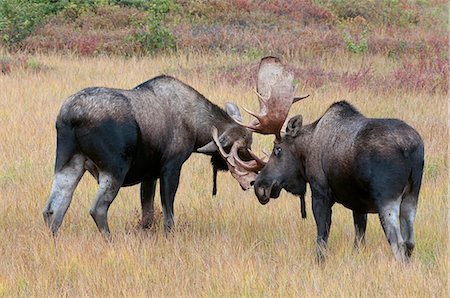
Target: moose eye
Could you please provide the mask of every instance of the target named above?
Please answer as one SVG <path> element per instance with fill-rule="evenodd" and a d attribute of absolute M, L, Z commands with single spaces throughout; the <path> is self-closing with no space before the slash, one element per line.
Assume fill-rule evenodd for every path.
<path fill-rule="evenodd" d="M 282 151 L 280 147 L 275 147 L 274 150 L 274 155 L 278 157 L 280 155 L 281 151 Z"/>

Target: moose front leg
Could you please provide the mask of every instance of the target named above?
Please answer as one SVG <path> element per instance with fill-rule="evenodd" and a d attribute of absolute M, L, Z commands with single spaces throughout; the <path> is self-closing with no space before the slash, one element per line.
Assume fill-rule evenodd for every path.
<path fill-rule="evenodd" d="M 355 236 L 354 245 L 355 249 L 358 249 L 360 245 L 364 246 L 365 244 L 365 235 L 367 223 L 367 213 L 359 213 L 355 211 L 353 211 L 353 215 L 355 230 Z"/>
<path fill-rule="evenodd" d="M 301 212 L 302 218 L 305 219 L 307 218 L 306 210 L 305 199 L 305 195 L 303 194 L 301 195 L 300 196 Z"/>
<path fill-rule="evenodd" d="M 166 235 L 171 232 L 174 224 L 174 204 L 175 194 L 178 188 L 182 162 L 178 162 L 174 160 L 169 162 L 163 167 L 162 174 L 160 180 L 160 190 L 162 207 L 163 211 L 164 229 Z"/>
<path fill-rule="evenodd" d="M 216 196 L 217 192 L 217 178 L 218 170 L 214 165 L 213 167 L 213 183 L 212 196 Z"/>
<path fill-rule="evenodd" d="M 141 185 L 140 195 L 142 211 L 142 218 L 141 225 L 143 229 L 147 229 L 151 227 L 154 217 L 154 200 L 156 184 L 157 180 L 155 179 L 147 179 L 142 182 Z"/>
<path fill-rule="evenodd" d="M 331 217 L 332 213 L 331 206 L 332 208 L 332 203 L 328 196 L 319 191 L 312 191 L 312 205 L 313 213 L 315 220 L 317 228 L 317 240 L 316 253 L 317 261 L 320 263 L 324 261 L 326 252 L 328 239 L 331 225 Z"/>

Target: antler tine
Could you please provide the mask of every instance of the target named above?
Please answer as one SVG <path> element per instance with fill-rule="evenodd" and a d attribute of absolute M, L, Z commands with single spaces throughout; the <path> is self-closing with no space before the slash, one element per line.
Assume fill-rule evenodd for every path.
<path fill-rule="evenodd" d="M 224 159 L 227 159 L 229 156 L 229 154 L 227 154 L 220 143 L 218 136 L 218 131 L 216 127 L 214 125 L 212 128 L 212 135 L 213 139 L 216 144 L 218 148 L 220 153 Z"/>
<path fill-rule="evenodd" d="M 260 94 L 257 90 L 253 90 L 256 95 L 257 95 L 259 100 L 263 102 L 265 104 L 270 98 L 271 94 L 270 93 L 272 92 L 269 92 L 269 95 L 265 97 Z"/>
<path fill-rule="evenodd" d="M 257 131 L 258 127 L 257 129 L 257 126 L 252 125 L 248 125 L 238 120 L 233 118 L 234 121 L 238 124 L 251 130 L 252 131 Z M 245 108 L 242 109 L 246 110 Z"/>
<path fill-rule="evenodd" d="M 261 121 L 261 120 L 264 116 L 263 115 L 259 115 L 245 108 L 243 108 L 247 113 L 253 116 L 258 119 L 258 121 L 262 122 Z"/>
<path fill-rule="evenodd" d="M 237 147 L 233 147 L 230 153 L 233 157 L 237 165 L 248 171 L 257 172 L 262 169 L 264 165 L 259 164 L 257 160 L 243 161 L 239 156 Z M 250 155 L 250 151 L 248 148 L 247 150 Z M 260 161 L 259 157 L 257 159 Z"/>
<path fill-rule="evenodd" d="M 223 156 L 232 175 L 239 182 L 241 186 L 244 190 L 249 189 L 256 178 L 256 171 L 239 163 L 240 159 L 238 155 L 238 149 L 243 145 L 242 141 L 235 141 L 230 149 L 230 153 L 226 153 L 219 141 L 217 129 L 214 126 L 212 132 L 214 142 L 215 142 L 219 149 L 220 154 Z"/>
<path fill-rule="evenodd" d="M 309 94 L 305 96 L 294 97 L 293 103 L 295 103 L 299 101 L 309 97 L 310 96 Z"/>

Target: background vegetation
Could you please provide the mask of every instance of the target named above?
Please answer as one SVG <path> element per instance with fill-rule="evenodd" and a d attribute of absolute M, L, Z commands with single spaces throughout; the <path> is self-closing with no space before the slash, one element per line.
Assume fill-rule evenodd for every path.
<path fill-rule="evenodd" d="M 446 1 L 433 0 L 401 1 L 282 0 L 260 1 L 245 0 L 213 1 L 156 0 L 88 1 L 1 0 L 0 6 L 0 168 L 0 296 L 274 296 L 448 296 L 448 72 L 448 14 Z M 324 267 L 314 264 L 315 225 L 308 200 L 308 220 L 301 220 L 298 199 L 286 193 L 266 206 L 260 206 L 252 192 L 243 192 L 229 174 L 219 174 L 219 194 L 211 199 L 212 171 L 207 158 L 199 155 L 192 156 L 183 168 L 180 188 L 175 202 L 176 230 L 172 239 L 164 238 L 160 210 L 154 227 L 149 231 L 139 230 L 139 187 L 123 188 L 109 212 L 114 240 L 109 244 L 100 237 L 88 212 L 96 191 L 96 182 L 86 174 L 78 188 L 58 238 L 54 241 L 44 226 L 41 214 L 51 187 L 55 147 L 55 119 L 63 99 L 86 86 L 130 88 L 158 74 L 165 73 L 178 77 L 219 105 L 230 100 L 256 111 L 257 103 L 253 91 L 256 68 L 261 56 L 279 55 L 294 70 L 301 89 L 297 93 L 313 95 L 293 107 L 291 114 L 303 114 L 305 123 L 315 121 L 333 101 L 347 99 L 370 117 L 399 117 L 414 126 L 424 138 L 426 157 L 424 179 L 416 223 L 417 249 L 410 265 L 395 264 L 376 215 L 369 216 L 367 247 L 361 253 L 352 250 L 353 228 L 351 212 L 341 206 L 334 207 L 329 257 Z M 255 135 L 255 151 L 271 150 L 272 138 Z"/>
<path fill-rule="evenodd" d="M 320 0 L 275 0 L 269 1 L 235 0 L 228 1 L 140 0 L 68 0 L 60 1 L 38 0 L 3 0 L 0 4 L 0 47 L 4 48 L 0 55 L 0 67 L 3 74 L 16 67 L 39 68 L 39 64 L 33 56 L 37 54 L 65 54 L 81 56 L 93 56 L 116 55 L 125 57 L 168 54 L 184 55 L 211 54 L 223 53 L 240 55 L 249 59 L 246 63 L 219 70 L 218 74 L 228 80 L 239 82 L 250 78 L 242 69 L 250 69 L 249 64 L 268 54 L 280 56 L 302 58 L 305 62 L 297 71 L 305 86 L 318 88 L 328 84 L 342 84 L 353 90 L 362 85 L 372 85 L 376 88 L 386 88 L 448 92 L 448 17 L 447 2 L 440 0 L 368 0 L 364 1 Z M 362 59 L 359 71 L 352 73 L 345 71 L 340 73 L 323 67 L 323 56 L 337 57 L 354 54 L 355 59 Z M 382 57 L 389 60 L 389 69 L 380 76 L 375 72 L 376 65 L 367 64 L 367 57 Z M 36 62 L 30 65 L 29 58 Z"/>

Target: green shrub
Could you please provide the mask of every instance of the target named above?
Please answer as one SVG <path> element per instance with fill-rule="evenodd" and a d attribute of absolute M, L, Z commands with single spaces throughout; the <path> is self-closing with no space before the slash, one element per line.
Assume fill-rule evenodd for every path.
<path fill-rule="evenodd" d="M 121 6 L 125 6 L 132 7 L 145 10 L 147 7 L 149 1 L 147 0 L 113 0 L 109 3 L 112 4 Z"/>
<path fill-rule="evenodd" d="M 146 3 L 146 8 L 148 15 L 145 22 L 136 24 L 138 28 L 138 32 L 136 33 L 134 38 L 139 42 L 145 51 L 149 54 L 154 54 L 163 50 L 176 50 L 176 43 L 175 38 L 171 32 L 166 28 L 164 23 L 166 16 L 171 10 L 176 8 L 176 3 L 172 0 L 153 0 Z"/>
<path fill-rule="evenodd" d="M 345 21 L 342 21 L 339 26 L 342 32 L 342 37 L 346 45 L 347 49 L 351 52 L 358 54 L 366 53 L 368 50 L 368 41 L 369 27 L 366 20 L 363 17 L 359 16 L 354 18 L 350 18 Z"/>
<path fill-rule="evenodd" d="M 361 37 L 360 35 L 358 39 L 353 39 L 349 32 L 350 31 L 344 30 L 343 33 L 343 38 L 348 50 L 354 53 L 360 54 L 362 53 L 366 53 L 368 50 L 367 31 L 363 31 Z"/>
<path fill-rule="evenodd" d="M 359 16 L 364 17 L 369 23 L 380 25 L 405 27 L 412 24 L 417 24 L 418 20 L 417 12 L 410 7 L 407 2 L 396 0 L 319 0 L 315 0 L 316 4 L 326 8 L 342 20 Z"/>
<path fill-rule="evenodd" d="M 32 58 L 28 58 L 25 63 L 25 67 L 32 70 L 37 71 L 41 70 L 42 68 L 42 66 L 35 58 L 31 57 Z"/>
<path fill-rule="evenodd" d="M 75 18 L 85 11 L 92 10 L 100 6 L 109 4 L 109 0 L 0 0 L 0 42 L 10 48 L 14 47 L 24 39 L 33 33 L 36 27 L 45 21 L 47 16 L 56 14 L 61 11 L 66 11 L 68 18 Z"/>
<path fill-rule="evenodd" d="M 2 0 L 0 3 L 0 36 L 1 42 L 10 48 L 15 44 L 30 35 L 38 24 L 43 21 L 43 16 L 45 13 L 45 3 L 38 1 L 14 0 Z"/>

